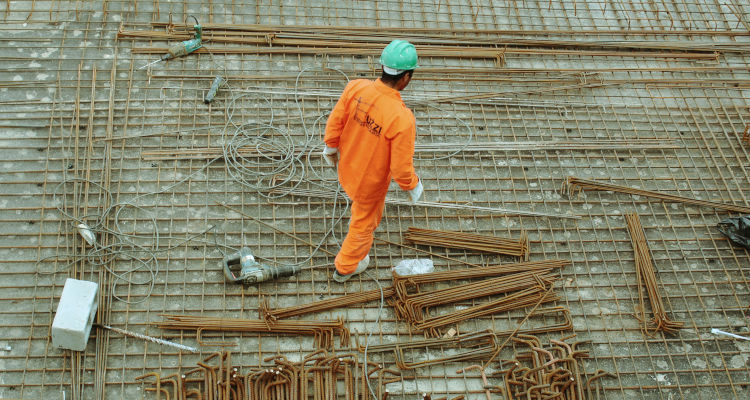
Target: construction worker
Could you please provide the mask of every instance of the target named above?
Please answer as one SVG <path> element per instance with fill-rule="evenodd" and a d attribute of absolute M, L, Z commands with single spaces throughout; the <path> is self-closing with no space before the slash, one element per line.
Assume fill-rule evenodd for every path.
<path fill-rule="evenodd" d="M 394 40 L 383 49 L 381 56 L 382 76 L 374 81 L 363 79 L 354 80 L 348 83 L 328 119 L 325 132 L 323 157 L 329 165 L 334 166 L 338 160 L 338 178 L 341 185 L 352 201 L 349 230 L 335 259 L 334 281 L 343 282 L 365 270 L 369 263 L 369 253 L 373 240 L 373 233 L 380 222 L 390 181 L 394 179 L 401 189 L 409 192 L 412 202 L 417 202 L 423 191 L 423 186 L 414 170 L 413 159 L 416 130 L 414 115 L 401 99 L 400 92 L 408 85 L 417 66 L 417 52 L 412 44 L 403 40 Z"/>

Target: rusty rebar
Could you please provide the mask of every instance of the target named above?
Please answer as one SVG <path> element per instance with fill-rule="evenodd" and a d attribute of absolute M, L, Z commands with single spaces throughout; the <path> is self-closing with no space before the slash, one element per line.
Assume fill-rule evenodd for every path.
<path fill-rule="evenodd" d="M 522 231 L 519 239 L 513 239 L 501 238 L 493 236 L 468 233 L 454 231 L 434 230 L 409 227 L 406 233 L 403 234 L 404 240 L 415 244 L 472 250 L 515 256 L 527 261 L 529 256 L 529 247 L 528 234 L 524 231 Z"/>
<path fill-rule="evenodd" d="M 627 225 L 635 255 L 635 263 L 638 286 L 640 319 L 642 323 L 642 329 L 647 335 L 651 336 L 660 331 L 672 334 L 683 327 L 683 323 L 670 320 L 666 312 L 663 301 L 659 293 L 658 284 L 654 267 L 646 237 L 638 214 L 625 214 Z M 643 295 L 643 289 L 646 290 L 653 315 L 653 319 L 648 319 L 645 314 L 645 301 Z"/>
<path fill-rule="evenodd" d="M 550 347 L 543 347 L 538 337 L 527 335 L 519 335 L 513 339 L 516 343 L 528 346 L 531 351 L 524 353 L 517 353 L 513 359 L 500 363 L 506 365 L 510 364 L 508 368 L 497 372 L 504 376 L 504 385 L 499 388 L 506 400 L 527 399 L 548 399 L 579 400 L 591 399 L 584 395 L 584 389 L 586 394 L 590 394 L 592 381 L 610 374 L 600 370 L 586 380 L 583 379 L 585 375 L 579 360 L 587 357 L 587 352 L 575 348 L 584 342 L 567 343 L 565 338 L 558 340 L 550 340 Z M 480 371 L 484 371 L 483 367 L 477 366 Z M 527 364 L 522 364 L 520 360 L 524 360 Z"/>
<path fill-rule="evenodd" d="M 532 305 L 539 301 L 546 302 L 556 300 L 555 296 L 544 292 L 553 284 L 556 278 L 551 272 L 550 263 L 542 262 L 530 271 L 511 274 L 476 282 L 457 285 L 442 289 L 410 293 L 409 287 L 417 287 L 419 283 L 458 279 L 462 277 L 481 276 L 495 274 L 503 270 L 498 268 L 472 269 L 468 275 L 460 270 L 453 274 L 436 273 L 408 276 L 400 276 L 394 273 L 395 298 L 392 303 L 397 317 L 406 321 L 416 330 L 424 331 L 431 336 L 438 336 L 437 328 L 469 319 Z M 426 314 L 426 310 L 441 305 L 450 304 L 471 299 L 497 295 L 506 293 L 506 296 L 462 310 L 432 317 Z"/>
<path fill-rule="evenodd" d="M 260 317 L 266 320 L 274 321 L 280 319 L 328 310 L 357 304 L 361 304 L 380 299 L 381 297 L 381 289 L 350 294 L 310 303 L 306 303 L 294 306 L 277 309 L 271 309 L 266 298 L 260 303 L 259 308 Z M 382 294 L 384 298 L 389 298 L 394 295 L 395 291 L 392 287 L 383 288 Z"/>
<path fill-rule="evenodd" d="M 348 329 L 344 327 L 344 320 L 340 318 L 334 321 L 318 320 L 273 321 L 229 318 L 220 318 L 200 316 L 174 315 L 164 314 L 165 321 L 152 323 L 161 329 L 180 330 L 195 330 L 199 335 L 201 331 L 244 332 L 302 335 L 313 335 L 318 346 L 322 348 L 332 349 L 334 335 L 338 335 L 342 346 L 350 344 L 350 334 Z"/>
<path fill-rule="evenodd" d="M 564 184 L 563 191 L 571 195 L 584 189 L 616 192 L 655 198 L 667 201 L 689 204 L 746 214 L 750 214 L 750 207 L 705 200 L 700 200 L 683 196 L 648 190 L 639 189 L 625 186 L 608 183 L 603 181 L 586 179 L 569 176 Z"/>

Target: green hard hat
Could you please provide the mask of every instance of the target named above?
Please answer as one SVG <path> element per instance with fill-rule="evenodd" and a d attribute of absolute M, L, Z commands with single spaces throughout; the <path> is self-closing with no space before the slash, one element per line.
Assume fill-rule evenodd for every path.
<path fill-rule="evenodd" d="M 383 50 L 379 61 L 382 65 L 391 69 L 401 71 L 408 70 L 412 70 L 418 67 L 418 59 L 416 50 L 414 45 L 404 40 L 396 39 L 389 43 Z"/>

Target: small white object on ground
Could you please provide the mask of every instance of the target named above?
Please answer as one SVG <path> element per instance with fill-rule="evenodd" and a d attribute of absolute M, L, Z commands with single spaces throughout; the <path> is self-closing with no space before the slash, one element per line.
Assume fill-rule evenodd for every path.
<path fill-rule="evenodd" d="M 422 195 L 424 189 L 423 186 L 421 179 L 416 186 L 416 187 L 412 189 L 408 192 L 411 198 L 411 200 L 412 204 L 416 204 L 419 199 Z"/>
<path fill-rule="evenodd" d="M 407 259 L 401 261 L 393 268 L 397 274 L 402 275 L 412 275 L 429 273 L 434 271 L 434 265 L 431 259 Z"/>
<path fill-rule="evenodd" d="M 94 246 L 96 242 L 96 236 L 89 226 L 83 223 L 82 223 L 78 225 L 77 226 L 79 233 L 83 238 L 89 245 Z"/>
<path fill-rule="evenodd" d="M 52 325 L 52 346 L 77 351 L 83 351 L 86 346 L 98 306 L 98 283 L 68 278 L 65 283 Z"/>

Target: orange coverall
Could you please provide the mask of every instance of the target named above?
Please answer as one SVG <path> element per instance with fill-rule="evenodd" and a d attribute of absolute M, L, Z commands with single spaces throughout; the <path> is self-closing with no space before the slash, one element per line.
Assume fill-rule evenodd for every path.
<path fill-rule="evenodd" d="M 402 190 L 408 191 L 416 187 L 419 181 L 413 167 L 413 157 L 416 131 L 414 114 L 403 102 L 398 90 L 388 87 L 379 79 L 375 81 L 360 79 L 348 83 L 327 121 L 324 140 L 327 146 L 339 149 L 338 177 L 341 185 L 352 201 L 349 230 L 334 263 L 340 275 L 353 273 L 359 262 L 369 253 L 373 240 L 373 233 L 381 221 L 387 191 L 392 177 Z"/>

